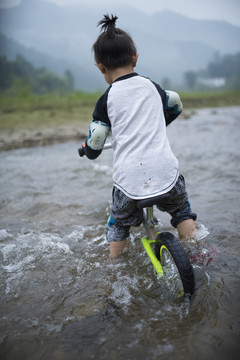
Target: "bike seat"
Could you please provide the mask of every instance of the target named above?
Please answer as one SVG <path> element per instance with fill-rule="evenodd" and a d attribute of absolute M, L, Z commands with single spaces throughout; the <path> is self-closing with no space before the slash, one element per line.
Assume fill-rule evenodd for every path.
<path fill-rule="evenodd" d="M 171 195 L 168 193 L 149 198 L 138 200 L 137 201 L 137 207 L 139 208 L 143 208 L 150 207 L 154 205 L 160 204 L 162 202 L 170 199 Z"/>

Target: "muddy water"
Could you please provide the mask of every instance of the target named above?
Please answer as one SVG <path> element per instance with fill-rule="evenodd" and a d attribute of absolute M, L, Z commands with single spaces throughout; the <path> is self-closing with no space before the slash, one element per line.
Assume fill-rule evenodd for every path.
<path fill-rule="evenodd" d="M 172 147 L 180 162 L 181 172 L 185 176 L 193 210 L 198 213 L 198 222 L 208 228 L 209 235 L 200 241 L 189 245 L 196 255 L 193 260 L 196 276 L 196 291 L 192 300 L 174 300 L 157 281 L 147 258 L 143 252 L 139 237 L 145 232 L 141 227 L 133 230 L 127 250 L 119 260 L 114 262 L 108 259 L 108 246 L 105 240 L 105 225 L 110 204 L 112 182 L 111 177 L 111 150 L 105 151 L 96 162 L 78 158 L 76 142 L 50 146 L 17 150 L 0 153 L 1 190 L 0 209 L 0 295 L 0 359 L 71 359 L 112 359 L 143 359 L 147 360 L 164 359 L 178 360 L 199 359 L 239 359 L 239 327 L 240 303 L 239 278 L 240 256 L 239 194 L 240 152 L 239 146 L 240 108 L 198 109 L 188 120 L 180 119 L 169 127 L 168 132 Z M 161 228 L 172 231 L 168 215 L 157 212 Z"/>

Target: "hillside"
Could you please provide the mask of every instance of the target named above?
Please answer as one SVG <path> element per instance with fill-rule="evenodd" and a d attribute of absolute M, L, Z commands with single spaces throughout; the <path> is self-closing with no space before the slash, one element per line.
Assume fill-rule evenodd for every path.
<path fill-rule="evenodd" d="M 48 69 L 54 73 L 58 75 L 63 75 L 65 71 L 69 69 L 74 74 L 76 87 L 90 91 L 93 91 L 99 88 L 99 83 L 96 78 L 97 77 L 92 76 L 92 72 L 82 68 L 70 60 L 58 57 L 53 56 L 37 50 L 31 46 L 27 46 L 23 45 L 16 41 L 11 39 L 2 33 L 0 33 L 0 55 L 5 55 L 10 60 L 14 60 L 19 53 L 26 59 L 32 63 L 35 67 L 39 68 L 44 67 Z"/>
<path fill-rule="evenodd" d="M 19 6 L 8 9 L 0 10 L 0 31 L 7 36 L 1 51 L 10 57 L 18 51 L 22 53 L 37 66 L 46 66 L 60 73 L 67 68 L 74 72 L 76 87 L 88 90 L 95 90 L 106 86 L 98 71 L 93 65 L 94 61 L 91 46 L 100 32 L 96 25 L 98 21 L 106 11 L 100 5 L 94 8 L 80 5 L 75 6 L 71 5 L 61 7 L 43 0 L 23 0 Z M 203 21 L 190 19 L 179 14 L 168 11 L 159 12 L 152 16 L 128 7 L 117 7 L 113 5 L 108 11 L 119 15 L 118 25 L 130 33 L 133 37 L 140 55 L 137 70 L 141 74 L 152 77 L 160 83 L 164 77 L 170 79 L 173 84 L 181 83 L 183 72 L 190 70 L 198 70 L 206 66 L 217 51 L 221 54 L 240 52 L 240 28 L 221 21 Z"/>

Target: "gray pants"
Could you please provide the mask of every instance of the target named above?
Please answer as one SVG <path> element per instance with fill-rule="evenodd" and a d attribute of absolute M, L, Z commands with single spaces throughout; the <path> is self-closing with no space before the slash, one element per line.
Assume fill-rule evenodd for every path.
<path fill-rule="evenodd" d="M 138 226 L 141 224 L 143 216 L 143 210 L 137 208 L 137 200 L 131 199 L 125 195 L 122 191 L 115 187 L 113 188 L 111 214 L 108 223 L 106 236 L 108 242 L 125 240 L 129 235 L 130 226 Z M 185 220 L 190 219 L 196 220 L 197 216 L 196 214 L 192 212 L 185 186 L 184 176 L 180 175 L 174 187 L 168 193 L 172 196 L 167 201 L 163 201 L 159 204 L 157 206 L 159 210 L 169 213 L 172 217 L 171 222 L 172 226 L 176 227 Z"/>

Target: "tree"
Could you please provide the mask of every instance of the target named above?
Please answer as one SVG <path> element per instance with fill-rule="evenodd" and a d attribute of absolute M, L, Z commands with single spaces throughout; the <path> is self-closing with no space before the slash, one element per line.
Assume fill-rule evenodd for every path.
<path fill-rule="evenodd" d="M 10 65 L 6 57 L 4 56 L 0 56 L 0 90 L 4 90 L 10 87 L 11 85 L 11 80 L 10 71 L 11 73 Z"/>
<path fill-rule="evenodd" d="M 50 92 L 66 93 L 74 90 L 74 79 L 72 73 L 68 70 L 66 70 L 63 77 L 58 76 L 45 68 L 36 69 L 33 65 L 20 55 L 18 55 L 14 61 L 10 61 L 4 56 L 0 56 L 0 91 L 11 89 L 13 94 L 24 94 L 26 95 L 32 92 L 37 94 L 52 93 Z"/>
<path fill-rule="evenodd" d="M 171 88 L 171 82 L 169 78 L 165 77 L 162 79 L 162 81 L 161 85 L 163 89 L 168 90 Z"/>
<path fill-rule="evenodd" d="M 66 70 L 64 74 L 65 75 L 66 89 L 68 91 L 73 91 L 74 89 L 74 78 L 71 72 L 69 71 L 71 70 Z"/>
<path fill-rule="evenodd" d="M 189 90 L 194 90 L 194 89 L 196 85 L 197 78 L 197 74 L 196 73 L 192 71 L 189 71 L 184 73 L 184 77 L 186 85 Z"/>

